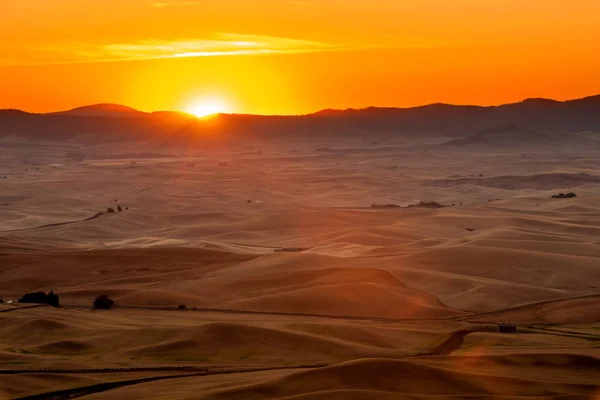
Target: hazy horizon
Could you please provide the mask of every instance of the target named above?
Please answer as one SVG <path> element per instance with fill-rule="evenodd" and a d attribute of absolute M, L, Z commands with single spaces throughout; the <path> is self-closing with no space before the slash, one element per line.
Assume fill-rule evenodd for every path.
<path fill-rule="evenodd" d="M 375 104 L 361 108 L 343 108 L 339 109 L 330 107 L 316 110 L 302 114 L 253 114 L 238 112 L 218 112 L 214 114 L 222 114 L 264 116 L 300 116 L 313 114 L 325 111 L 342 111 L 363 110 L 373 108 L 377 109 L 381 108 L 406 109 L 423 107 L 441 104 L 461 107 L 495 107 L 520 103 L 529 100 L 548 100 L 560 102 L 565 102 L 590 98 L 599 97 L 600 93 L 593 93 L 576 98 L 571 98 L 559 99 L 529 96 L 513 102 L 492 104 L 456 103 L 451 103 L 435 102 L 423 104 L 418 104 L 401 107 L 397 106 L 388 107 Z M 192 114 L 183 110 L 169 109 L 143 110 L 126 104 L 111 102 L 100 102 L 73 106 L 66 109 L 42 111 L 32 111 L 13 107 L 5 108 L 0 108 L 0 110 L 18 110 L 33 114 L 49 114 L 65 112 L 87 107 L 104 106 L 117 106 L 130 108 L 144 113 L 165 112 L 179 112 Z"/>

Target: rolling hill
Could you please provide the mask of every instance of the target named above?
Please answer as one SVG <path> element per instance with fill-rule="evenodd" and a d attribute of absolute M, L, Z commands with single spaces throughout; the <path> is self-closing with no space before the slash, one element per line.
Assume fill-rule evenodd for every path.
<path fill-rule="evenodd" d="M 513 150 L 518 149 L 523 151 L 530 150 L 530 151 L 572 149 L 587 149 L 600 147 L 600 142 L 591 138 L 580 135 L 559 132 L 552 129 L 533 129 L 515 125 L 504 125 L 485 130 L 465 137 L 452 140 L 444 144 L 444 147 L 467 150 Z"/>

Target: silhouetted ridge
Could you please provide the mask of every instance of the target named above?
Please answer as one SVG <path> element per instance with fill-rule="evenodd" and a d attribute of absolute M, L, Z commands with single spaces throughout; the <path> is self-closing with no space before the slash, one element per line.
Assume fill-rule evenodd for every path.
<path fill-rule="evenodd" d="M 533 105 L 540 106 L 544 106 L 561 104 L 561 102 L 555 100 L 543 98 L 529 98 L 524 100 L 520 103 L 515 103 L 518 104 Z"/>
<path fill-rule="evenodd" d="M 600 106 L 600 94 L 596 95 L 595 95 L 582 98 L 578 99 L 568 100 L 563 103 L 574 104 L 591 104 L 596 106 Z"/>
<path fill-rule="evenodd" d="M 151 113 L 151 115 L 155 117 L 168 118 L 180 118 L 197 119 L 197 117 L 191 114 L 183 112 L 175 111 L 156 111 Z"/>
<path fill-rule="evenodd" d="M 70 110 L 52 113 L 49 115 L 60 115 L 83 116 L 117 117 L 124 117 L 137 116 L 147 114 L 130 107 L 116 104 L 103 103 L 105 104 L 98 104 L 79 107 Z"/>
<path fill-rule="evenodd" d="M 0 109 L 0 113 L 1 113 L 5 115 L 16 115 L 14 116 L 34 115 L 34 114 L 17 109 Z"/>
<path fill-rule="evenodd" d="M 185 113 L 171 112 L 144 113 L 124 106 L 105 104 L 82 107 L 70 111 L 50 114 L 30 114 L 12 110 L 0 111 L 0 135 L 16 135 L 31 139 L 64 140 L 84 133 L 91 138 L 96 137 L 103 141 L 140 140 L 162 141 L 166 144 L 183 145 L 204 140 L 225 140 L 237 137 L 257 137 L 262 138 L 297 135 L 305 137 L 317 136 L 362 135 L 442 134 L 453 137 L 464 137 L 475 132 L 481 132 L 492 127 L 512 125 L 525 126 L 532 130 L 553 130 L 557 132 L 600 131 L 600 95 L 563 102 L 545 99 L 528 99 L 520 103 L 489 107 L 454 105 L 440 103 L 410 108 L 383 108 L 372 107 L 359 110 L 324 110 L 313 114 L 294 116 L 268 116 L 233 114 L 222 114 L 209 119 L 198 119 Z"/>

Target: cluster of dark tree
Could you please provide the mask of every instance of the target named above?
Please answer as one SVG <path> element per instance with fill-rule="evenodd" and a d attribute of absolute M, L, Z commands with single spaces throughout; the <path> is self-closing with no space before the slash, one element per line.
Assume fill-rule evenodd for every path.
<path fill-rule="evenodd" d="M 498 326 L 498 332 L 503 333 L 515 333 L 517 332 L 517 328 L 515 325 L 503 323 Z"/>
<path fill-rule="evenodd" d="M 126 206 L 124 209 L 119 205 L 118 204 L 116 212 L 115 209 L 113 207 L 109 207 L 107 210 L 107 213 L 110 213 L 121 212 L 125 210 L 129 210 L 128 206 L 127 208 Z"/>
<path fill-rule="evenodd" d="M 93 308 L 96 309 L 101 309 L 106 310 L 111 309 L 114 303 L 114 300 L 110 299 L 107 295 L 99 295 L 95 300 L 93 304 Z"/>
<path fill-rule="evenodd" d="M 275 252 L 301 252 L 309 250 L 311 248 L 292 247 L 289 247 L 285 248 L 278 248 L 273 251 Z"/>
<path fill-rule="evenodd" d="M 48 292 L 50 293 L 40 292 L 26 293 L 22 298 L 17 301 L 20 303 L 47 304 L 54 307 L 60 307 L 59 296 L 52 291 Z"/>
<path fill-rule="evenodd" d="M 422 201 L 416 204 L 412 204 L 408 205 L 408 208 L 432 208 L 432 209 L 449 207 L 450 206 L 443 205 L 435 201 L 428 202 Z M 371 207 L 373 209 L 393 209 L 402 208 L 399 204 L 372 204 Z"/>
<path fill-rule="evenodd" d="M 389 209 L 400 208 L 400 206 L 396 204 L 372 204 L 371 207 L 373 209 Z"/>
<path fill-rule="evenodd" d="M 60 307 L 59 296 L 52 291 L 48 293 L 42 292 L 36 292 L 28 293 L 24 294 L 22 298 L 18 300 L 19 303 L 28 304 L 26 303 L 35 304 L 46 304 L 55 307 Z M 95 300 L 93 304 L 93 308 L 98 309 L 111 309 L 115 301 L 111 299 L 106 295 L 99 295 Z M 0 304 L 5 302 L 0 298 Z"/>
<path fill-rule="evenodd" d="M 422 201 L 417 204 L 412 204 L 407 207 L 409 207 L 414 208 L 412 207 L 427 208 L 444 208 L 449 206 L 447 206 L 443 205 L 435 201 L 428 202 L 424 201 Z"/>
<path fill-rule="evenodd" d="M 578 196 L 575 193 L 571 192 L 569 193 L 559 193 L 558 195 L 554 195 L 551 197 L 557 199 L 574 198 Z"/>

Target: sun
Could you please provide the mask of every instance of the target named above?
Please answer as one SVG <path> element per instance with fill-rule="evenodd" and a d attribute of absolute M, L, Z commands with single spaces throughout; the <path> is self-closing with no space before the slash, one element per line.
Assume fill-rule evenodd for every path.
<path fill-rule="evenodd" d="M 229 113 L 230 109 L 229 105 L 221 99 L 216 99 L 212 98 L 210 99 L 203 99 L 195 101 L 189 104 L 185 109 L 186 112 L 200 118 L 202 118 L 216 114 L 223 113 Z"/>

